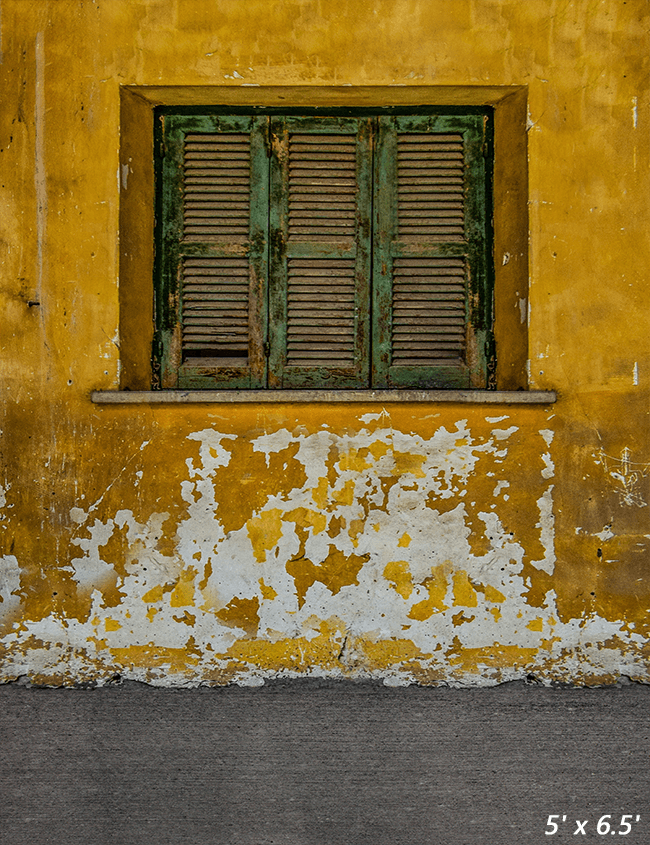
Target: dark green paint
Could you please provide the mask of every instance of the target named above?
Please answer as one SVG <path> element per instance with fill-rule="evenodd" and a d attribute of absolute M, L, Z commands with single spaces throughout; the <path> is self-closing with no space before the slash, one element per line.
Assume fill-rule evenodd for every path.
<path fill-rule="evenodd" d="M 491 201 L 492 124 L 490 108 L 444 108 L 319 109 L 159 107 L 156 111 L 154 147 L 156 154 L 156 274 L 154 372 L 161 375 L 154 387 L 209 388 L 429 388 L 494 387 L 494 366 Z M 183 140 L 187 132 L 210 133 L 222 131 L 251 133 L 251 193 L 250 236 L 244 249 L 250 265 L 249 363 L 240 367 L 223 367 L 179 359 L 182 257 L 242 254 L 241 243 L 183 242 L 182 214 Z M 392 261 L 399 256 L 427 257 L 432 256 L 465 256 L 467 263 L 466 321 L 469 328 L 467 361 L 453 366 L 423 367 L 394 366 L 391 361 Z M 288 242 L 288 132 L 349 132 L 357 135 L 357 180 L 356 235 L 353 244 L 326 244 L 316 241 Z M 461 132 L 464 140 L 465 168 L 465 241 L 416 244 L 398 241 L 396 219 L 396 132 Z M 287 367 L 287 263 L 290 257 L 355 258 L 355 367 Z"/>
<path fill-rule="evenodd" d="M 488 228 L 487 184 L 489 179 L 485 156 L 484 115 L 458 115 L 420 114 L 403 116 L 380 116 L 378 122 L 374 201 L 373 341 L 372 361 L 373 387 L 423 388 L 487 386 L 487 360 L 492 334 L 490 267 L 491 241 Z M 392 296 L 393 260 L 398 257 L 428 257 L 437 255 L 465 257 L 466 263 L 466 318 L 467 332 L 465 361 L 442 366 L 410 366 L 393 364 L 391 350 L 392 328 Z M 450 133 L 463 135 L 464 164 L 465 239 L 461 241 L 418 243 L 400 241 L 398 234 L 397 203 L 397 137 L 403 133 Z"/>

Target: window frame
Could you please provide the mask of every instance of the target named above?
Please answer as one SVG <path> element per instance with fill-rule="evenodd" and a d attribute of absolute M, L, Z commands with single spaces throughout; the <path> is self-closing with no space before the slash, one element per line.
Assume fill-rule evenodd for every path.
<path fill-rule="evenodd" d="M 156 200 L 155 245 L 155 329 L 152 360 L 153 387 L 191 389 L 443 389 L 496 388 L 493 333 L 492 178 L 494 107 L 482 106 L 356 107 L 241 107 L 215 106 L 159 106 L 154 109 L 154 133 Z M 288 187 L 287 164 L 276 148 L 287 148 L 288 126 L 299 132 L 301 125 L 316 131 L 332 123 L 346 128 L 358 127 L 357 142 L 358 189 L 370 191 L 366 209 L 371 229 L 367 248 L 372 255 L 362 265 L 366 274 L 365 290 L 357 291 L 373 316 L 355 330 L 355 372 L 330 371 L 325 366 L 288 370 L 285 358 L 287 252 L 292 241 L 287 235 Z M 250 132 L 251 150 L 251 174 L 255 175 L 258 159 L 268 153 L 270 177 L 266 183 L 257 176 L 251 190 L 250 231 L 251 291 L 250 367 L 226 370 L 203 360 L 197 366 L 182 360 L 180 337 L 180 249 L 184 255 L 214 254 L 209 245 L 184 243 L 182 202 L 183 134 L 218 132 Z M 460 256 L 467 263 L 466 358 L 464 367 L 392 365 L 392 261 L 413 253 L 397 231 L 397 139 L 419 132 L 431 134 L 460 133 L 464 139 L 465 206 L 464 221 L 466 234 L 460 243 L 442 243 L 438 240 L 421 241 L 418 256 Z M 265 241 L 268 252 L 262 255 L 255 245 Z M 364 249 L 359 225 L 357 249 Z"/>
<path fill-rule="evenodd" d="M 520 85 L 497 86 L 460 85 L 298 86 L 250 86 L 231 83 L 199 86 L 121 85 L 118 156 L 119 214 L 119 285 L 116 278 L 116 311 L 119 317 L 119 364 L 117 388 L 93 392 L 93 401 L 102 402 L 242 402 L 253 401 L 252 393 L 150 391 L 157 374 L 152 371 L 154 228 L 154 109 L 158 106 L 204 108 L 217 101 L 230 111 L 262 105 L 285 109 L 288 103 L 297 108 L 364 107 L 380 108 L 387 105 L 412 109 L 423 105 L 488 106 L 494 107 L 494 328 L 497 353 L 496 392 L 474 391 L 403 391 L 395 401 L 548 402 L 548 396 L 529 389 L 528 358 L 528 294 L 529 222 L 527 134 L 527 87 Z M 262 397 L 259 401 L 320 401 L 314 392 L 276 391 Z M 332 401 L 375 401 L 381 398 L 376 391 L 321 394 L 321 398 L 336 397 Z M 383 390 L 381 396 L 396 396 Z"/>

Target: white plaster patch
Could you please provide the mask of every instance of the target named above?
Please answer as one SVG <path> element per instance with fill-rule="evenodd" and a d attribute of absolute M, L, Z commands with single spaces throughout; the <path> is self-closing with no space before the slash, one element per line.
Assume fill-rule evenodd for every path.
<path fill-rule="evenodd" d="M 539 561 L 530 561 L 536 568 L 545 571 L 549 574 L 553 574 L 556 557 L 554 549 L 555 521 L 553 511 L 553 502 L 552 495 L 553 485 L 550 485 L 537 502 L 540 515 L 540 520 L 536 525 L 540 530 L 540 541 L 545 551 L 545 555 L 543 559 Z"/>
<path fill-rule="evenodd" d="M 554 438 L 554 431 L 547 429 L 543 429 L 539 431 L 549 448 Z"/>
<path fill-rule="evenodd" d="M 493 495 L 495 498 L 499 496 L 502 490 L 508 488 L 510 485 L 510 481 L 501 480 L 496 483 L 493 491 Z"/>
<path fill-rule="evenodd" d="M 17 559 L 14 555 L 6 555 L 0 558 L 0 618 L 10 612 L 15 610 L 20 604 L 20 598 L 17 594 L 20 589 L 21 583 L 21 571 Z"/>
<path fill-rule="evenodd" d="M 114 523 L 112 519 L 105 524 L 96 519 L 92 525 L 85 528 L 90 533 L 90 538 L 72 538 L 71 543 L 78 546 L 85 553 L 83 557 L 71 559 L 72 576 L 80 588 L 86 590 L 102 583 L 114 573 L 113 567 L 100 558 L 99 547 L 107 543 L 114 530 Z"/>
<path fill-rule="evenodd" d="M 554 476 L 555 466 L 550 454 L 550 452 L 540 454 L 545 466 L 541 473 L 542 477 L 545 479 L 549 479 Z M 549 448 L 554 438 L 554 432 L 549 429 L 543 429 L 538 432 L 544 439 Z"/>
<path fill-rule="evenodd" d="M 508 438 L 515 432 L 519 430 L 517 426 L 512 426 L 507 429 L 493 429 L 492 432 L 493 436 L 498 440 L 503 440 Z"/>
<path fill-rule="evenodd" d="M 366 424 L 380 419 L 386 415 L 386 411 L 383 411 L 379 413 L 370 413 L 360 416 L 359 419 L 362 422 Z"/>
<path fill-rule="evenodd" d="M 545 479 L 549 479 L 553 477 L 555 468 L 554 462 L 553 462 L 549 453 L 542 453 L 541 457 L 545 465 L 544 469 L 541 472 L 542 477 Z"/>
<path fill-rule="evenodd" d="M 526 298 L 520 298 L 518 302 L 520 313 L 520 323 L 523 324 L 525 323 L 528 315 L 528 303 Z"/>
<path fill-rule="evenodd" d="M 518 465 L 502 446 L 519 428 L 498 428 L 487 438 L 474 437 L 466 419 L 449 429 L 441 425 L 427 438 L 393 429 L 388 414 L 366 414 L 368 427 L 343 436 L 324 429 L 314 432 L 281 430 L 257 436 L 251 448 L 269 459 L 293 444 L 306 481 L 286 495 L 271 495 L 241 528 L 227 532 L 218 516 L 225 499 L 215 487 L 217 469 L 230 466 L 231 456 L 223 441 L 236 438 L 209 428 L 188 435 L 198 445 L 198 455 L 187 460 L 187 478 L 178 482 L 185 509 L 159 548 L 171 509 L 153 513 L 141 524 L 127 508 L 88 524 L 88 514 L 81 508 L 70 509 L 75 532 L 86 535 L 72 539 L 83 553 L 73 561 L 74 580 L 91 595 L 91 611 L 87 622 L 51 615 L 5 637 L 4 643 L 19 644 L 34 635 L 52 645 L 27 659 L 27 671 L 63 669 L 71 678 L 97 674 L 97 666 L 110 666 L 110 649 L 137 645 L 181 649 L 191 648 L 197 662 L 183 671 L 174 670 L 169 660 L 147 669 L 129 668 L 127 676 L 161 685 L 195 685 L 217 668 L 232 666 L 231 646 L 253 634 L 216 614 L 240 601 L 255 606 L 259 622 L 256 636 L 267 643 L 303 638 L 296 649 L 319 638 L 326 622 L 339 655 L 334 668 L 312 667 L 282 671 L 286 675 L 378 677 L 390 685 L 407 685 L 415 678 L 399 659 L 393 667 L 374 669 L 369 663 L 362 643 L 408 639 L 421 654 L 420 665 L 439 668 L 447 684 L 488 684 L 521 676 L 523 665 L 498 670 L 481 660 L 474 670 L 455 668 L 445 655 L 496 645 L 532 649 L 579 673 L 589 669 L 569 652 L 580 648 L 594 665 L 613 665 L 621 649 L 600 649 L 602 642 L 622 634 L 624 622 L 592 618 L 559 623 L 554 592 L 548 592 L 542 608 L 528 605 L 526 598 L 532 580 L 523 578 L 525 550 L 508 508 L 499 514 L 507 487 L 515 489 L 524 472 L 539 486 L 538 513 L 523 516 L 524 530 L 537 528 L 544 555 L 532 565 L 550 574 L 555 566 L 553 487 L 545 482 L 554 467 L 547 452 L 541 476 Z M 267 666 L 249 664 L 238 670 L 235 682 L 256 685 L 277 672 Z M 468 502 L 478 501 L 476 481 L 492 477 L 494 509 L 477 513 Z M 310 561 L 314 581 L 303 582 L 301 597 L 290 562 Z M 101 587 L 110 578 L 124 596 L 118 607 L 106 607 Z M 123 573 L 103 547 L 123 532 Z M 357 561 L 346 582 L 337 583 L 337 565 Z M 642 638 L 626 629 L 626 643 L 642 642 Z M 554 433 L 544 428 L 540 433 L 549 448 Z M 19 657 L 7 661 L 7 672 L 15 672 Z M 487 419 L 492 424 L 508 419 L 507 415 Z M 133 475 L 146 483 L 146 470 Z M 328 575 L 329 555 L 336 557 Z"/>

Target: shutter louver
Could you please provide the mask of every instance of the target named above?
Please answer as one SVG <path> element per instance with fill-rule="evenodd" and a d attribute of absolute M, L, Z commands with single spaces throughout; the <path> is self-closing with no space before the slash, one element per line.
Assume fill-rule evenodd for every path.
<path fill-rule="evenodd" d="M 354 261 L 350 259 L 288 259 L 287 319 L 287 366 L 311 367 L 323 363 L 333 367 L 350 368 L 354 366 L 354 310 L 355 304 Z"/>
<path fill-rule="evenodd" d="M 231 243 L 246 242 L 249 232 L 250 202 L 250 134 L 231 133 L 195 134 L 185 135 L 184 150 L 183 210 L 183 235 L 186 242 L 225 241 Z M 182 347 L 184 359 L 190 356 L 219 359 L 220 366 L 237 366 L 247 359 L 249 342 L 248 327 L 249 274 L 247 258 L 186 258 L 183 262 L 182 297 Z"/>
<path fill-rule="evenodd" d="M 355 235 L 356 201 L 356 135 L 313 135 L 301 133 L 289 133 L 289 239 L 296 241 L 317 241 L 324 242 L 351 241 Z"/>
<path fill-rule="evenodd" d="M 250 135 L 233 133 L 209 134 L 186 134 L 184 146 L 184 195 L 183 199 L 184 221 L 184 239 L 188 241 L 204 241 L 210 238 L 246 240 L 249 231 L 250 191 Z"/>
<path fill-rule="evenodd" d="M 484 214 L 485 179 L 481 149 L 482 117 L 411 117 L 379 118 L 378 159 L 375 175 L 375 236 L 374 313 L 379 316 L 374 333 L 373 375 L 375 386 L 423 388 L 485 386 L 485 372 L 480 333 L 481 316 L 475 309 L 477 278 L 483 275 L 485 243 L 473 237 L 474 231 L 484 233 L 485 225 L 474 220 L 477 208 Z M 471 228 L 466 222 L 472 216 Z"/>
<path fill-rule="evenodd" d="M 249 339 L 249 271 L 247 258 L 187 258 L 183 262 L 182 303 L 182 345 L 184 356 L 197 356 L 220 359 L 221 366 L 239 366 L 248 355 Z"/>
<path fill-rule="evenodd" d="M 393 262 L 392 315 L 392 361 L 394 365 L 409 366 L 435 366 L 444 361 L 454 362 L 463 360 L 466 333 L 465 276 L 465 263 L 463 258 L 395 258 Z"/>
<path fill-rule="evenodd" d="M 288 233 L 289 243 L 344 243 L 349 249 L 354 244 L 356 214 L 356 135 L 317 135 L 289 133 L 289 188 Z M 355 263 L 353 259 L 310 258 L 305 257 L 288 259 L 287 302 L 287 366 L 312 367 L 323 363 L 327 366 L 349 368 L 354 367 L 354 310 L 355 300 L 354 279 Z"/>
<path fill-rule="evenodd" d="M 442 134 L 428 135 L 399 133 L 397 150 L 398 206 L 398 237 L 417 240 L 425 238 L 429 241 L 458 241 L 464 238 L 464 184 L 463 139 L 461 134 L 446 135 Z"/>
<path fill-rule="evenodd" d="M 284 328 L 284 338 L 277 330 L 270 376 L 275 386 L 296 387 L 336 386 L 354 387 L 367 385 L 368 313 L 368 279 L 370 274 L 369 233 L 370 194 L 369 124 L 360 120 L 328 118 L 287 118 L 274 124 L 279 147 L 273 195 L 282 197 L 278 213 L 272 221 L 272 242 L 278 245 L 272 260 L 272 273 L 277 288 L 272 307 L 274 329 Z"/>
<path fill-rule="evenodd" d="M 163 222 L 177 237 L 177 257 L 172 261 L 165 256 L 170 297 L 174 300 L 178 319 L 167 345 L 171 360 L 164 386 L 195 387 L 264 387 L 266 379 L 266 360 L 263 347 L 266 310 L 268 220 L 268 159 L 264 148 L 267 118 L 190 116 L 173 115 L 165 126 L 166 157 L 180 174 L 168 184 L 171 211 Z"/>

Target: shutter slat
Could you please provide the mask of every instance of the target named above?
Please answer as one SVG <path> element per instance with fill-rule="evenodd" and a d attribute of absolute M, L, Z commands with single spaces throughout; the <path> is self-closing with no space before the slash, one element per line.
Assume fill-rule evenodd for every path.
<path fill-rule="evenodd" d="M 192 225 L 195 218 L 210 220 L 214 219 L 219 220 L 229 220 L 232 218 L 236 219 L 244 217 L 241 212 L 246 209 L 233 208 L 231 204 L 221 209 L 217 209 L 211 204 L 203 204 L 203 207 L 186 204 L 184 216 L 186 223 Z"/>
<path fill-rule="evenodd" d="M 183 235 L 186 241 L 221 240 L 233 240 L 244 241 L 249 237 L 250 181 L 250 136 L 239 133 L 207 134 L 188 134 L 185 138 L 183 166 L 184 208 L 184 220 Z"/>
<path fill-rule="evenodd" d="M 258 388 L 266 385 L 266 358 L 264 348 L 267 303 L 268 253 L 269 162 L 266 148 L 268 118 L 257 115 L 164 114 L 155 123 L 161 129 L 163 156 L 155 177 L 161 176 L 161 213 L 158 220 L 157 260 L 161 269 L 161 292 L 157 299 L 157 359 L 160 364 L 160 385 L 169 388 Z"/>
<path fill-rule="evenodd" d="M 248 286 L 244 287 L 238 286 L 235 288 L 229 286 L 228 288 L 218 287 L 212 287 L 208 289 L 199 289 L 193 288 L 188 290 L 184 288 L 184 293 L 183 297 L 185 304 L 193 303 L 198 304 L 205 303 L 205 307 L 212 307 L 212 303 L 222 303 L 226 301 L 239 301 L 239 299 L 246 296 L 248 292 Z"/>
<path fill-rule="evenodd" d="M 462 361 L 464 357 L 465 341 L 465 269 L 463 260 L 452 261 L 442 258 L 420 258 L 413 259 L 403 258 L 395 259 L 393 269 L 392 359 L 395 364 L 407 366 L 429 366 L 441 357 Z M 450 313 L 446 307 L 440 308 L 442 303 L 454 310 Z"/>
<path fill-rule="evenodd" d="M 355 263 L 353 259 L 345 261 L 336 260 L 336 267 L 328 267 L 328 262 L 322 260 L 288 259 L 287 315 L 287 366 L 312 366 L 319 360 L 337 360 L 339 366 L 351 367 L 354 362 L 354 275 Z M 343 280 L 347 281 L 348 285 L 331 284 Z M 330 319 L 329 324 L 323 326 L 323 319 Z M 328 273 L 323 279 L 320 274 Z"/>
<path fill-rule="evenodd" d="M 421 256 L 391 257 L 389 308 L 391 312 L 389 344 L 391 375 L 413 381 L 407 368 L 423 369 L 451 365 L 464 366 L 466 335 L 466 271 L 464 257 Z M 435 243 L 464 243 L 465 236 L 465 161 L 463 136 L 459 133 L 401 132 L 396 121 L 384 121 L 390 152 L 382 161 L 392 183 L 396 205 L 390 213 L 392 232 L 390 244 L 399 241 L 426 246 Z"/>
<path fill-rule="evenodd" d="M 289 240 L 315 240 L 321 242 L 354 238 L 356 222 L 356 211 L 354 199 L 356 192 L 356 152 L 355 139 L 335 134 L 327 135 L 292 132 L 289 136 L 288 147 L 288 178 L 289 206 L 288 229 Z"/>
<path fill-rule="evenodd" d="M 184 350 L 194 352 L 204 349 L 206 357 L 228 357 L 236 347 L 239 352 L 248 349 L 249 319 L 248 258 L 186 258 L 183 262 L 182 309 L 182 345 Z"/>
<path fill-rule="evenodd" d="M 439 134 L 424 135 L 408 133 L 397 133 L 397 165 L 396 170 L 398 205 L 397 216 L 397 234 L 399 238 L 422 241 L 462 241 L 465 236 L 464 213 L 464 161 L 463 140 L 461 135 Z M 443 204 L 439 201 L 443 197 L 449 204 Z"/>

